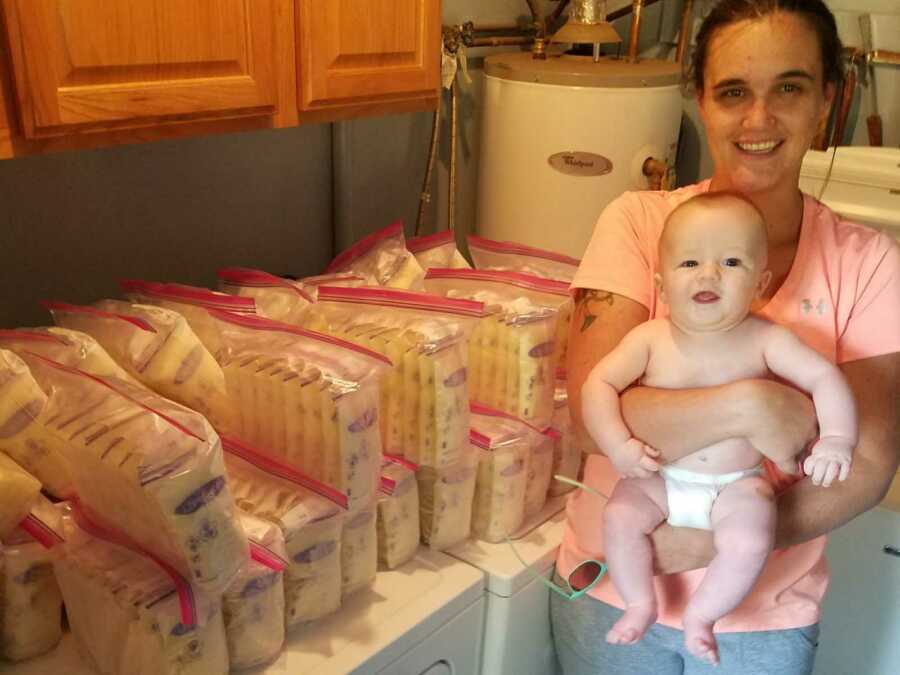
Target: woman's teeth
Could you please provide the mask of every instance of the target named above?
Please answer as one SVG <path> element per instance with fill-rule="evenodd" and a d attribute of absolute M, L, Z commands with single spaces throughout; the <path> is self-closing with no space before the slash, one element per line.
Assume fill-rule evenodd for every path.
<path fill-rule="evenodd" d="M 779 141 L 765 141 L 767 142 L 745 143 L 737 143 L 738 147 L 743 151 L 756 154 L 761 154 L 769 152 L 779 145 Z"/>

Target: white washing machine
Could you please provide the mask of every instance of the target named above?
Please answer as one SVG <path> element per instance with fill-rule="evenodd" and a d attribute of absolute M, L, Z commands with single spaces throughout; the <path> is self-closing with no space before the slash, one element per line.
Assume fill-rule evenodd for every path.
<path fill-rule="evenodd" d="M 240 672 L 256 675 L 303 675 L 309 673 L 320 675 L 473 675 L 478 674 L 485 607 L 483 572 L 448 556 L 422 548 L 415 559 L 396 570 L 379 572 L 373 587 L 352 596 L 338 612 L 305 628 L 299 628 L 290 634 L 281 657 L 273 664 Z M 51 672 L 72 675 L 97 675 L 81 660 L 72 634 L 66 634 L 61 644 L 52 653 L 18 664 L 0 663 L 0 672 L 18 675 L 46 675 Z"/>
<path fill-rule="evenodd" d="M 552 640 L 549 617 L 550 590 L 525 569 L 507 543 L 496 544 L 470 540 L 446 552 L 452 556 L 471 565 L 484 573 L 486 578 L 484 596 L 486 601 L 481 668 L 482 675 L 551 675 L 559 672 Z M 565 519 L 563 495 L 550 502 L 535 521 L 542 523 L 522 536 L 514 535 L 514 546 L 525 562 L 547 579 L 551 576 L 564 529 Z"/>
<path fill-rule="evenodd" d="M 803 162 L 800 179 L 800 189 L 818 198 L 835 211 L 850 220 L 882 229 L 900 241 L 900 149 L 884 147 L 843 146 L 825 151 L 808 151 Z"/>

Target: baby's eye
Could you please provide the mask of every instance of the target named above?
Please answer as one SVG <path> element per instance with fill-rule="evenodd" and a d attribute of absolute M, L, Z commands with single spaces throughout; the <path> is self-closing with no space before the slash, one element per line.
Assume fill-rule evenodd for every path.
<path fill-rule="evenodd" d="M 679 266 L 680 267 L 692 268 L 697 266 L 698 264 L 696 260 L 685 260 L 680 263 Z"/>
<path fill-rule="evenodd" d="M 734 267 L 739 267 L 742 263 L 741 259 L 732 257 L 728 258 L 724 261 L 725 266 Z"/>

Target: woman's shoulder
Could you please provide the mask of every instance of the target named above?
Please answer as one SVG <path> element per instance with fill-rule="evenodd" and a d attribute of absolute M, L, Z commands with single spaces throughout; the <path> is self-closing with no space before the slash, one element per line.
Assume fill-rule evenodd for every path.
<path fill-rule="evenodd" d="M 709 187 L 709 180 L 685 186 L 669 191 L 644 190 L 638 191 L 627 191 L 612 201 L 607 208 L 611 210 L 628 213 L 634 216 L 656 219 L 661 213 L 665 216 L 681 203 L 698 194 L 708 191 Z"/>

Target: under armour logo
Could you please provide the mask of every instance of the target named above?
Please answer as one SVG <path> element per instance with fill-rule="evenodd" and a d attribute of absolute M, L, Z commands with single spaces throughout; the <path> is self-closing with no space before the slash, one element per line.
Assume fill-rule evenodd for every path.
<path fill-rule="evenodd" d="M 801 302 L 801 311 L 806 315 L 815 308 L 815 310 L 820 316 L 826 314 L 827 306 L 823 299 L 819 299 L 814 308 L 810 299 L 804 298 Z"/>

